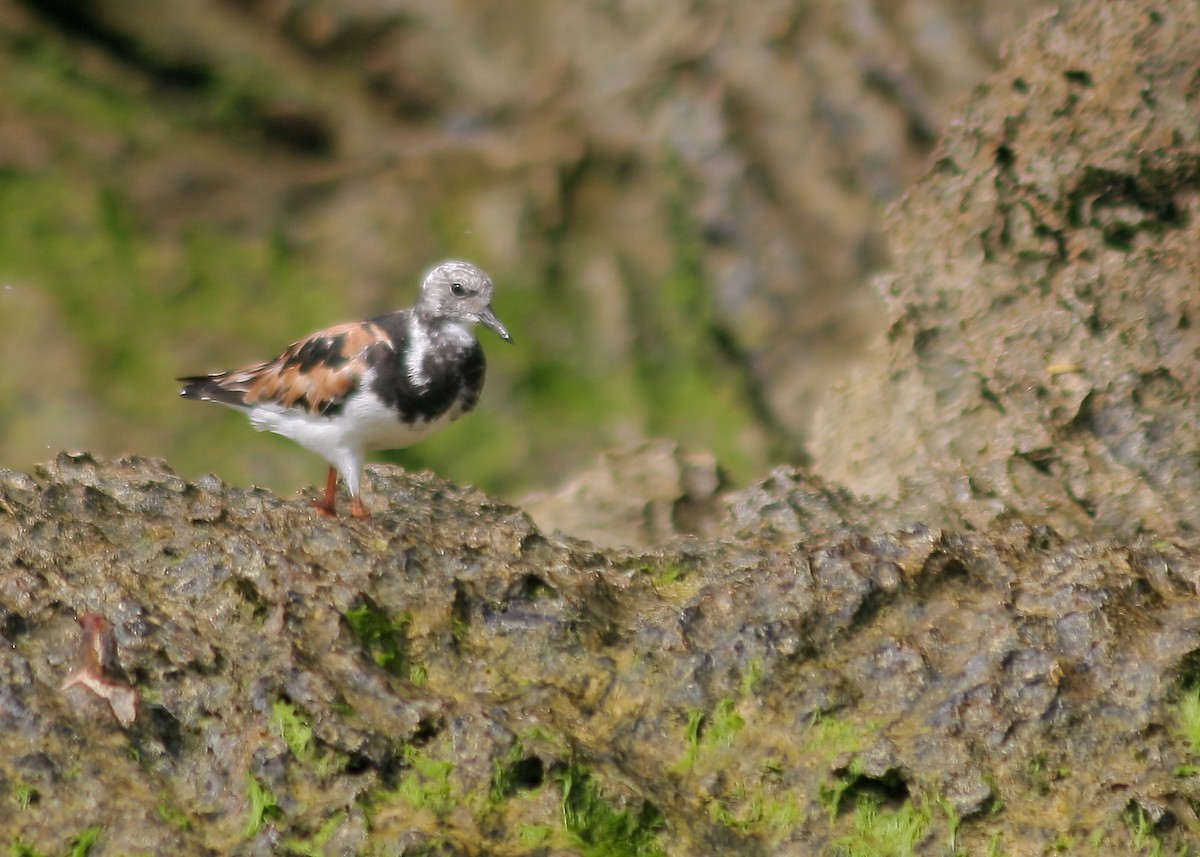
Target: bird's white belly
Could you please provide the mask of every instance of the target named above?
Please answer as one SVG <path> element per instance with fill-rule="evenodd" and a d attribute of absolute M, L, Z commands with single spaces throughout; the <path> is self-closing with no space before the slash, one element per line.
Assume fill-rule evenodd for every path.
<path fill-rule="evenodd" d="M 256 429 L 280 434 L 333 462 L 341 462 L 347 452 L 363 453 L 367 451 L 405 448 L 432 435 L 461 415 L 461 408 L 453 407 L 436 419 L 415 424 L 406 424 L 372 392 L 364 391 L 349 398 L 340 412 L 333 416 L 323 416 L 292 409 L 262 406 L 251 412 L 250 419 Z"/>

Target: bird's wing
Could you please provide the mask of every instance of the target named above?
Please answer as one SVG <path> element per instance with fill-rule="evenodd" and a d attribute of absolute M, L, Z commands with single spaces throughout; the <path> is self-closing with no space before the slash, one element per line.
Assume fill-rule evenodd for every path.
<path fill-rule="evenodd" d="M 325 413 L 336 407 L 358 386 L 380 350 L 392 351 L 393 345 L 385 331 L 376 323 L 367 321 L 342 324 L 316 332 L 293 344 L 274 360 L 225 373 L 181 379 L 186 385 L 182 392 L 183 397 L 212 400 L 237 407 L 271 404 L 286 408 L 298 408 L 310 413 Z"/>

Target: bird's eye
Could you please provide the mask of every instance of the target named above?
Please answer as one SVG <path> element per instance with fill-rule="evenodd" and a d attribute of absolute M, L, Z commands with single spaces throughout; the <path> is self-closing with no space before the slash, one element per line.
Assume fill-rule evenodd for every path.
<path fill-rule="evenodd" d="M 453 282 L 450 287 L 451 293 L 456 297 L 460 298 L 466 296 L 466 289 L 461 283 Z"/>

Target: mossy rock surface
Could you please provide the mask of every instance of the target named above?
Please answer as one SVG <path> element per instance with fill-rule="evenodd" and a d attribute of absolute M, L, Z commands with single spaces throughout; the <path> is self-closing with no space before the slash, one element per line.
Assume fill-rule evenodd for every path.
<path fill-rule="evenodd" d="M 365 522 L 317 518 L 307 502 L 227 487 L 211 476 L 190 484 L 153 459 L 106 462 L 65 454 L 30 476 L 7 471 L 0 480 L 0 603 L 5 641 L 0 816 L 14 840 L 53 854 L 83 830 L 100 828 L 91 853 L 353 853 L 812 854 L 907 835 L 919 853 L 977 853 L 998 836 L 1008 849 L 1040 846 L 1100 829 L 1111 844 L 1130 841 L 1129 807 L 1160 819 L 1148 832 L 1170 846 L 1196 835 L 1199 780 L 1176 700 L 1196 682 L 1198 549 L 1181 543 L 1068 542 L 1014 519 L 986 533 L 959 534 L 906 525 L 806 475 L 783 470 L 731 500 L 722 538 L 632 554 L 541 534 L 518 509 L 433 477 L 384 467 L 368 472 L 375 517 Z M 106 700 L 86 687 L 59 688 L 75 667 L 85 614 L 111 622 L 117 662 L 106 675 L 138 693 L 137 719 L 122 727 Z"/>

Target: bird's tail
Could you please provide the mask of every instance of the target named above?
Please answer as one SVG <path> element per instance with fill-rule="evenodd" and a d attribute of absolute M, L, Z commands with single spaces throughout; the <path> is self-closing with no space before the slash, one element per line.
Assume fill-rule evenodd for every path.
<path fill-rule="evenodd" d="M 181 397 L 188 399 L 204 401 L 212 401 L 236 407 L 245 406 L 244 392 L 227 388 L 221 383 L 229 376 L 229 372 L 209 375 L 183 377 L 175 379 L 185 385 L 180 392 Z"/>

